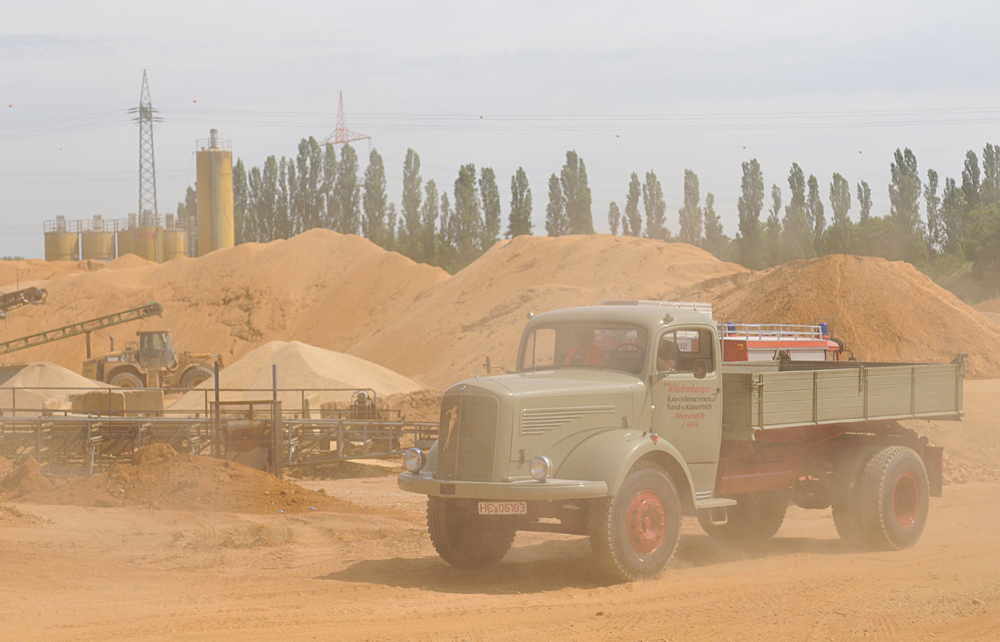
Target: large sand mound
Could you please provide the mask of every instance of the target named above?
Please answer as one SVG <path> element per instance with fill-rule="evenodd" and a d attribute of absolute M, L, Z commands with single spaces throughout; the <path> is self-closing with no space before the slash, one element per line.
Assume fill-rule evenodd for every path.
<path fill-rule="evenodd" d="M 759 273 L 720 261 L 701 249 L 685 244 L 612 236 L 522 237 L 503 241 L 455 276 L 386 251 L 361 238 L 317 229 L 288 240 L 223 249 L 198 259 L 180 259 L 158 266 L 126 257 L 111 263 L 120 269 L 96 269 L 62 274 L 44 283 L 50 294 L 46 306 L 31 306 L 13 313 L 3 336 L 13 337 L 157 300 L 165 306 L 164 317 L 110 329 L 122 345 L 139 329 L 171 328 L 178 349 L 221 354 L 228 364 L 269 342 L 294 340 L 325 349 L 351 354 L 439 389 L 470 376 L 488 354 L 495 366 L 513 367 L 514 353 L 527 313 L 597 303 L 604 299 L 660 299 L 712 301 L 720 317 L 752 322 L 808 323 L 831 318 L 835 330 L 862 359 L 948 360 L 961 350 L 971 352 L 970 375 L 1000 375 L 997 326 L 908 265 L 867 257 L 832 256 L 797 262 Z M 25 359 L 46 359 L 77 370 L 85 354 L 82 336 L 23 352 Z M 378 385 L 378 380 L 332 377 L 351 386 Z M 296 384 L 279 372 L 281 386 L 319 387 L 316 382 Z M 95 352 L 107 345 L 107 331 L 94 334 Z M 270 388 L 269 372 L 262 387 Z"/>
<path fill-rule="evenodd" d="M 68 399 L 71 395 L 79 393 L 83 389 L 109 388 L 114 386 L 92 380 L 53 363 L 44 362 L 30 364 L 0 386 L 0 408 L 12 408 L 16 406 L 19 415 L 31 414 L 32 411 L 69 409 L 70 405 Z"/>
<path fill-rule="evenodd" d="M 1000 377 L 1000 328 L 907 263 L 886 261 L 882 258 L 834 255 L 806 261 L 795 261 L 761 273 L 743 274 L 712 280 L 685 290 L 677 295 L 714 302 L 716 320 L 737 320 L 747 323 L 772 323 L 809 324 L 824 320 L 831 321 L 833 333 L 843 340 L 858 359 L 869 360 L 947 362 L 962 350 L 969 353 L 969 375 L 977 377 Z"/>
<path fill-rule="evenodd" d="M 974 308 L 980 312 L 984 316 L 988 319 L 997 324 L 1000 324 L 1000 299 L 998 299 L 974 305 Z"/>
<path fill-rule="evenodd" d="M 29 259 L 25 260 L 0 260 L 0 290 L 7 292 L 13 291 L 18 287 L 22 288 L 34 286 L 39 282 L 50 280 L 59 276 L 95 271 L 105 268 L 107 264 L 100 261 L 57 261 L 49 262 L 39 259 Z"/>
<path fill-rule="evenodd" d="M 31 503 L 113 507 L 130 505 L 187 510 L 252 513 L 305 512 L 316 510 L 349 513 L 365 511 L 352 503 L 289 483 L 261 471 L 232 462 L 202 456 L 177 454 L 168 444 L 153 444 L 136 452 L 134 464 L 113 463 L 107 473 L 53 482 L 41 475 L 37 462 L 30 458 L 3 484 L 9 493 Z"/>
<path fill-rule="evenodd" d="M 344 392 L 313 392 L 306 395 L 310 408 L 317 409 L 324 403 L 349 401 L 354 391 L 361 388 L 372 388 L 380 395 L 391 395 L 414 392 L 426 388 L 423 385 L 378 365 L 350 355 L 322 349 L 299 342 L 272 341 L 246 355 L 238 361 L 220 372 L 220 389 L 255 389 L 263 392 L 222 393 L 221 398 L 226 401 L 270 399 L 272 387 L 272 366 L 277 365 L 278 386 L 282 389 L 350 389 Z M 205 393 L 192 390 L 170 407 L 172 411 L 202 411 L 205 407 Z M 278 393 L 284 410 L 299 410 L 302 404 L 302 396 L 295 393 Z M 214 390 L 214 379 L 200 384 L 199 389 Z"/>
<path fill-rule="evenodd" d="M 474 367 L 490 356 L 493 364 L 513 368 L 514 356 L 527 313 L 599 303 L 603 299 L 663 299 L 676 288 L 719 276 L 747 273 L 743 267 L 719 261 L 709 253 L 693 246 L 628 237 L 590 235 L 553 238 L 525 236 L 501 242 L 452 278 L 429 289 L 397 319 L 384 319 L 383 329 L 361 341 L 348 351 L 434 386 L 443 387 L 472 375 Z"/>
<path fill-rule="evenodd" d="M 996 313 L 1000 314 L 1000 298 L 995 300 L 989 301 L 978 304 L 972 307 L 981 312 L 985 312 Z"/>
<path fill-rule="evenodd" d="M 397 318 L 403 308 L 429 286 L 449 278 L 443 270 L 414 262 L 396 253 L 385 251 L 365 239 L 316 228 L 294 238 L 263 244 L 248 244 L 217 251 L 197 259 L 179 259 L 160 265 L 125 258 L 114 261 L 120 268 L 58 275 L 43 285 L 48 291 L 47 305 L 23 308 L 12 315 L 0 337 L 13 338 L 157 301 L 164 305 L 163 319 L 154 318 L 93 333 L 94 353 L 108 349 L 108 333 L 117 336 L 117 347 L 134 340 L 136 330 L 171 328 L 176 349 L 222 354 L 227 364 L 269 341 L 294 339 L 342 352 L 362 338 L 376 332 L 387 319 Z M 85 340 L 78 337 L 34 348 L 11 356 L 20 360 L 48 360 L 78 371 L 85 356 Z"/>
<path fill-rule="evenodd" d="M 156 265 L 132 254 L 109 262 L 95 260 L 77 261 L 59 261 L 49 262 L 39 259 L 32 259 L 13 261 L 0 261 L 0 291 L 10 292 L 19 288 L 40 287 L 40 284 L 60 276 L 92 272 L 106 268 L 113 269 L 131 268 L 140 265 Z"/>

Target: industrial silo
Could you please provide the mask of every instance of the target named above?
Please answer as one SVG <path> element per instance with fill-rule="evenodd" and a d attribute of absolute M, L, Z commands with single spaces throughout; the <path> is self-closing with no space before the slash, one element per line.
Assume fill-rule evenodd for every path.
<path fill-rule="evenodd" d="M 137 214 L 129 214 L 127 219 L 118 221 L 119 224 L 117 234 L 117 256 L 121 257 L 127 254 L 135 254 L 135 229 L 137 226 Z"/>
<path fill-rule="evenodd" d="M 115 258 L 115 234 L 106 228 L 102 215 L 95 215 L 92 223 L 84 229 L 81 235 L 81 256 L 83 260 L 110 260 Z"/>
<path fill-rule="evenodd" d="M 234 227 L 231 142 L 217 139 L 217 130 L 212 129 L 208 141 L 198 141 L 198 149 L 196 157 L 197 169 L 197 204 L 198 256 L 203 256 L 214 250 L 234 246 Z"/>
<path fill-rule="evenodd" d="M 166 226 L 163 232 L 163 237 L 162 244 L 163 250 L 162 259 L 164 263 L 175 258 L 186 257 L 186 233 L 184 229 L 176 227 L 174 221 L 174 216 L 171 214 L 166 214 Z"/>
<path fill-rule="evenodd" d="M 138 256 L 149 261 L 160 263 L 163 259 L 163 231 L 161 227 L 153 221 L 148 221 L 141 225 L 135 229 L 134 244 L 134 253 Z"/>
<path fill-rule="evenodd" d="M 71 230 L 72 222 L 67 222 L 64 216 L 57 216 L 55 221 L 46 221 L 44 225 L 45 256 L 47 261 L 70 261 L 79 259 L 79 235 L 75 229 Z"/>

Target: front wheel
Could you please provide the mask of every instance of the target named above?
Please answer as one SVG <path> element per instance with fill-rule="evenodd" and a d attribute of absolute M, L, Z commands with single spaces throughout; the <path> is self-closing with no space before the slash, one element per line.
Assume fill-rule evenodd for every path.
<path fill-rule="evenodd" d="M 442 559 L 454 566 L 465 569 L 479 569 L 494 565 L 502 559 L 509 549 L 515 537 L 515 530 L 506 517 L 483 516 L 478 514 L 475 501 L 429 496 L 427 510 L 428 529 L 432 544 Z"/>
<path fill-rule="evenodd" d="M 179 382 L 179 387 L 183 389 L 193 389 L 203 382 L 214 377 L 214 372 L 203 366 L 197 366 L 187 370 L 182 376 Z"/>
<path fill-rule="evenodd" d="M 632 468 L 616 496 L 592 502 L 588 514 L 590 542 L 599 567 L 604 574 L 621 581 L 633 581 L 659 578 L 675 553 L 679 538 L 681 522 L 681 504 L 675 485 L 664 469 L 653 462 L 640 461 Z"/>

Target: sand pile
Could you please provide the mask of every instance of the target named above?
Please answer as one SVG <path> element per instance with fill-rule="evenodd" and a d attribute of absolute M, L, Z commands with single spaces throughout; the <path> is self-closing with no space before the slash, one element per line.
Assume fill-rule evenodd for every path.
<path fill-rule="evenodd" d="M 115 335 L 117 348 L 134 340 L 136 330 L 171 329 L 177 350 L 222 354 L 227 364 L 271 340 L 296 340 L 343 352 L 359 340 L 376 332 L 389 319 L 398 318 L 402 310 L 429 286 L 449 278 L 446 271 L 415 263 L 399 254 L 385 251 L 365 239 L 316 228 L 292 239 L 262 244 L 246 244 L 212 253 L 197 259 L 177 259 L 158 266 L 126 256 L 110 263 L 109 269 L 58 275 L 43 284 L 49 294 L 46 306 L 29 306 L 12 315 L 0 337 L 13 338 L 157 301 L 164 305 L 164 315 L 94 333 L 92 338 L 95 355 L 109 349 L 108 333 Z M 85 356 L 85 339 L 81 336 L 16 353 L 17 360 L 47 360 L 78 371 Z"/>
<path fill-rule="evenodd" d="M 363 388 L 373 388 L 378 395 L 392 395 L 425 389 L 423 385 L 378 365 L 350 355 L 323 349 L 296 341 L 290 342 L 272 341 L 249 353 L 220 372 L 220 389 L 256 389 L 264 392 L 222 393 L 222 400 L 229 401 L 272 398 L 272 366 L 277 365 L 278 389 L 328 389 L 347 388 L 345 392 L 313 392 L 306 395 L 310 409 L 319 409 L 323 404 L 348 402 L 355 390 Z M 191 391 L 168 408 L 175 411 L 202 411 L 205 407 L 205 393 Z M 278 393 L 284 410 L 301 410 L 301 395 L 296 393 Z M 208 380 L 198 387 L 204 390 L 214 390 L 214 380 Z"/>
<path fill-rule="evenodd" d="M 34 458 L 30 458 L 22 464 L 11 471 L 0 484 L 2 490 L 20 497 L 36 491 L 45 491 L 53 488 L 55 484 L 42 474 L 39 462 Z"/>
<path fill-rule="evenodd" d="M 7 409 L 13 408 L 15 403 L 18 410 L 18 415 L 25 416 L 43 410 L 65 410 L 70 408 L 69 396 L 80 393 L 82 389 L 106 389 L 114 386 L 92 380 L 53 363 L 43 362 L 30 364 L 0 386 L 0 408 Z"/>
<path fill-rule="evenodd" d="M 400 411 L 401 418 L 409 421 L 438 423 L 440 419 L 442 391 L 427 389 L 411 393 L 404 393 L 379 397 L 380 407 Z"/>
<path fill-rule="evenodd" d="M 747 323 L 774 323 L 809 324 L 829 319 L 834 334 L 843 340 L 858 359 L 867 360 L 948 362 L 963 350 L 969 353 L 968 375 L 975 377 L 1000 377 L 1000 328 L 907 263 L 887 261 L 881 258 L 833 255 L 810 260 L 792 262 L 761 273 L 743 274 L 708 281 L 680 292 L 676 296 L 713 302 L 716 320 L 737 320 Z"/>
<path fill-rule="evenodd" d="M 695 246 L 628 237 L 589 235 L 552 238 L 524 236 L 498 243 L 482 257 L 450 279 L 431 287 L 399 317 L 382 319 L 382 330 L 364 339 L 347 351 L 433 386 L 442 387 L 473 375 L 473 368 L 490 356 L 493 364 L 513 368 L 517 344 L 528 312 L 536 313 L 564 307 L 598 304 L 602 299 L 667 299 L 676 288 L 715 277 L 747 273 L 743 267 L 721 261 Z"/>
<path fill-rule="evenodd" d="M 978 304 L 972 307 L 981 312 L 985 312 L 1000 313 L 1000 298 L 995 300 L 989 301 Z"/>
<path fill-rule="evenodd" d="M 14 291 L 18 285 L 22 288 L 34 286 L 39 282 L 47 281 L 59 276 L 89 272 L 104 269 L 108 264 L 98 261 L 91 260 L 85 261 L 59 261 L 49 262 L 39 259 L 29 259 L 16 261 L 0 261 L 0 290 L 7 292 Z"/>
<path fill-rule="evenodd" d="M 106 473 L 87 478 L 71 478 L 61 485 L 35 489 L 21 494 L 23 501 L 44 504 L 64 504 L 82 506 L 145 506 L 183 510 L 220 511 L 247 513 L 309 512 L 313 510 L 353 513 L 365 511 L 348 502 L 280 480 L 266 473 L 232 462 L 199 456 L 177 454 L 166 444 L 155 444 L 138 451 L 135 464 L 113 463 Z"/>
<path fill-rule="evenodd" d="M 109 262 L 93 260 L 79 261 L 59 261 L 49 262 L 39 259 L 32 259 L 17 261 L 0 261 L 0 291 L 11 292 L 18 288 L 41 287 L 40 284 L 61 276 L 93 272 L 107 268 L 112 269 L 119 269 L 135 267 L 141 265 L 156 265 L 132 254 Z"/>
<path fill-rule="evenodd" d="M 974 306 L 972 306 L 987 318 L 996 323 L 1000 324 L 1000 299 L 990 301 L 981 303 Z"/>
<path fill-rule="evenodd" d="M 503 241 L 455 276 L 386 251 L 361 238 L 316 229 L 286 241 L 241 245 L 197 259 L 179 259 L 159 266 L 126 256 L 108 265 L 115 268 L 61 274 L 43 284 L 49 292 L 48 306 L 28 308 L 13 316 L 4 335 L 11 337 L 158 300 L 165 305 L 164 317 L 112 329 L 120 346 L 139 329 L 171 328 L 178 349 L 222 354 L 227 364 L 272 341 L 291 340 L 356 356 L 439 389 L 468 376 L 490 355 L 493 365 L 513 368 L 514 354 L 527 313 L 599 303 L 603 298 L 705 300 L 715 303 L 718 317 L 751 322 L 809 323 L 832 318 L 834 330 L 861 359 L 949 361 L 960 350 L 971 352 L 970 375 L 1000 376 L 1000 329 L 908 265 L 867 257 L 830 256 L 753 273 L 687 244 L 608 236 L 524 237 Z M 76 369 L 83 359 L 84 341 L 80 338 L 38 347 L 23 354 Z M 352 386 L 379 385 L 378 381 L 330 374 L 329 378 Z M 296 382 L 279 373 L 281 386 L 320 387 L 331 383 Z M 94 334 L 95 351 L 107 346 L 107 332 Z M 241 376 L 261 377 L 255 385 L 270 389 L 270 373 Z M 389 387 L 379 394 L 410 391 Z"/>
<path fill-rule="evenodd" d="M 119 257 L 107 263 L 107 267 L 110 269 L 129 269 L 139 267 L 145 267 L 158 265 L 156 263 L 142 258 L 134 254 L 129 253 Z"/>

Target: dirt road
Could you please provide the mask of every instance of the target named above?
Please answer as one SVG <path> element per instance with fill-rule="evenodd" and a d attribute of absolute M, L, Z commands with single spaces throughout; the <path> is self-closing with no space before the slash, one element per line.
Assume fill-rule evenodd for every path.
<path fill-rule="evenodd" d="M 686 521 L 678 555 L 660 581 L 621 585 L 607 585 L 591 573 L 586 539 L 555 535 L 519 534 L 512 551 L 497 568 L 478 574 L 455 571 L 437 558 L 425 533 L 422 498 L 397 491 L 393 477 L 302 483 L 362 505 L 377 507 L 392 517 L 311 512 L 295 514 L 253 514 L 10 504 L 0 507 L 0 634 L 2 640 L 571 640 L 996 640 L 1000 629 L 1000 483 L 977 481 L 946 486 L 944 498 L 932 500 L 927 530 L 916 548 L 898 553 L 848 553 L 841 547 L 829 512 L 793 509 L 776 537 L 764 550 L 752 551 L 708 539 L 693 520 Z M 997 446 L 999 382 L 968 382 L 968 422 L 927 426 L 957 454 L 980 453 L 974 471 L 986 475 Z"/>

